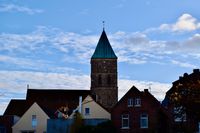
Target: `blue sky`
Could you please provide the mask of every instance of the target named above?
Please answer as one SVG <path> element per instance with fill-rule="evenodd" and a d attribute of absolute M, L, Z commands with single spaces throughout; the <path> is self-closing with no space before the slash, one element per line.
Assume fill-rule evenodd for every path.
<path fill-rule="evenodd" d="M 162 100 L 167 90 L 171 87 L 171 83 L 177 79 L 186 72 L 191 74 L 194 68 L 199 68 L 200 56 L 199 50 L 200 46 L 200 32 L 199 0 L 186 0 L 182 1 L 176 0 L 87 0 L 82 1 L 78 0 L 62 0 L 56 1 L 42 0 L 0 0 L 0 114 L 2 114 L 8 103 L 13 98 L 20 99 L 25 98 L 26 90 L 26 85 L 29 84 L 31 88 L 46 89 L 50 88 L 71 89 L 90 89 L 90 58 L 94 50 L 102 31 L 102 21 L 105 21 L 105 29 L 111 44 L 118 57 L 119 91 L 119 98 L 123 96 L 133 84 L 141 90 L 151 87 L 151 91 L 157 99 Z"/>

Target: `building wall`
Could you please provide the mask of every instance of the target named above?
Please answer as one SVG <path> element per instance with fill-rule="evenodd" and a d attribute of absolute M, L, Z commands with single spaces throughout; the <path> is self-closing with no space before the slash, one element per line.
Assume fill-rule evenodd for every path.
<path fill-rule="evenodd" d="M 160 105 L 158 101 L 152 96 L 146 92 L 133 91 L 125 95 L 121 101 L 113 108 L 112 113 L 112 120 L 118 132 L 122 133 L 137 132 L 135 133 L 152 132 L 158 132 L 162 129 L 161 128 L 162 123 L 160 123 L 161 116 L 160 109 Z M 148 116 L 148 128 L 141 128 L 140 125 L 140 117 L 142 113 L 146 113 Z M 137 98 L 141 98 L 141 106 L 137 107 L 136 108 L 133 104 L 133 107 L 128 107 L 128 100 L 129 98 L 133 98 L 133 99 Z M 122 114 L 129 114 L 129 128 L 127 129 L 122 129 Z M 164 129 L 163 133 L 168 131 L 166 131 Z M 163 124 L 165 120 L 163 118 Z M 167 129 L 167 124 L 166 127 Z"/>
<path fill-rule="evenodd" d="M 43 110 L 39 107 L 37 103 L 34 103 L 25 113 L 17 123 L 12 127 L 13 133 L 21 133 L 21 131 L 26 130 L 34 130 L 38 133 L 41 133 L 46 132 L 47 120 L 48 118 L 49 120 L 49 118 Z M 37 123 L 37 124 L 36 128 L 33 128 L 32 125 L 32 115 L 36 115 Z"/>
<path fill-rule="evenodd" d="M 105 119 L 110 120 L 111 118 L 111 114 L 105 109 L 94 101 L 91 97 L 91 96 L 88 95 L 84 100 L 83 99 L 81 113 L 83 117 L 83 119 Z M 85 108 L 89 108 L 90 110 L 90 114 L 88 115 L 86 115 Z M 71 114 L 69 118 L 72 119 L 74 114 L 75 113 Z"/>
<path fill-rule="evenodd" d="M 81 112 L 83 113 L 81 113 L 84 119 L 106 119 L 110 120 L 111 118 L 111 114 L 98 104 L 89 96 L 87 96 L 82 103 L 82 110 Z M 85 114 L 85 108 L 89 108 L 90 110 L 90 114 L 88 115 Z"/>
<path fill-rule="evenodd" d="M 20 117 L 12 115 L 3 115 L 5 116 L 0 116 L 0 133 L 5 133 L 3 132 L 8 133 L 12 133 L 12 127 L 20 118 Z"/>
<path fill-rule="evenodd" d="M 118 94 L 117 77 L 117 59 L 91 59 L 91 90 L 93 95 L 97 96 L 95 100 L 96 100 L 104 106 L 105 108 L 110 109 L 117 103 L 118 98 Z"/>

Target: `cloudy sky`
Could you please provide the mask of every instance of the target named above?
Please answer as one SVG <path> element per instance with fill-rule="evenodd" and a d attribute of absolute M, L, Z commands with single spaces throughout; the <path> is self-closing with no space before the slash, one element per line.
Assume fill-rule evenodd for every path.
<path fill-rule="evenodd" d="M 171 86 L 172 82 L 176 80 L 186 72 L 191 74 L 194 68 L 199 68 L 200 64 L 200 15 L 199 0 L 97 0 L 61 0 L 51 1 L 47 0 L 0 0 L 0 114 L 2 114 L 11 98 L 20 99 L 25 98 L 28 83 L 30 88 L 47 89 L 55 88 L 64 89 L 90 89 L 90 58 L 94 50 L 102 31 L 102 21 L 105 21 L 105 29 L 111 44 L 118 58 L 119 92 L 119 98 L 121 98 L 133 84 L 141 90 L 149 88 L 158 100 L 163 100 L 165 93 Z"/>

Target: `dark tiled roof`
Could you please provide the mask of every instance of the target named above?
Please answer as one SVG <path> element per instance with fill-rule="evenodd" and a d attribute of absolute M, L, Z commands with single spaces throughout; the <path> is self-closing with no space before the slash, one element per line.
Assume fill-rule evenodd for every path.
<path fill-rule="evenodd" d="M 159 101 L 147 90 L 143 91 L 138 90 L 135 86 L 132 86 L 128 91 L 117 103 L 112 109 L 111 111 L 115 109 L 115 107 L 119 105 L 120 103 L 121 105 L 121 101 L 122 103 L 124 99 L 130 95 L 128 94 L 132 94 L 131 93 L 136 95 L 139 96 L 148 97 L 150 100 L 155 101 L 153 102 L 159 106 L 161 105 Z"/>
<path fill-rule="evenodd" d="M 94 53 L 92 56 L 92 59 L 100 59 L 104 58 L 102 59 L 106 58 L 111 59 L 109 58 L 113 59 L 117 59 L 117 57 L 114 52 L 110 44 L 106 34 L 104 30 L 103 31 L 100 38 Z"/>
<path fill-rule="evenodd" d="M 90 94 L 90 90 L 70 90 L 46 89 L 28 89 L 27 92 L 26 100 L 11 100 L 5 112 L 4 111 L 4 115 L 13 115 L 22 116 L 30 107 L 35 101 L 43 110 L 49 117 L 53 118 L 54 116 L 55 111 L 62 106 L 68 105 L 70 112 L 78 106 L 79 102 L 79 96 L 82 96 L 82 99 L 85 99 L 86 96 Z"/>
<path fill-rule="evenodd" d="M 21 117 L 26 111 L 30 106 L 27 104 L 26 100 L 12 99 L 8 105 L 4 113 L 4 115 L 15 115 Z"/>
<path fill-rule="evenodd" d="M 64 99 L 69 100 L 78 99 L 80 95 L 81 96 L 85 97 L 90 94 L 90 90 L 69 90 L 65 89 L 67 90 L 62 89 L 64 90 L 58 89 L 28 89 L 27 92 L 26 99 L 29 101 L 33 101 L 38 102 L 47 100 L 51 101 L 52 99 L 53 101 L 66 100 Z"/>
<path fill-rule="evenodd" d="M 28 89 L 27 92 L 27 97 L 26 95 L 27 102 L 32 102 L 30 103 L 36 102 L 39 104 L 42 109 L 46 112 L 49 117 L 54 117 L 54 114 L 56 110 L 62 106 L 68 105 L 70 112 L 78 106 L 79 102 L 79 96 L 82 96 L 82 101 L 88 95 L 90 95 L 90 90 L 67 90 L 49 89 Z"/>

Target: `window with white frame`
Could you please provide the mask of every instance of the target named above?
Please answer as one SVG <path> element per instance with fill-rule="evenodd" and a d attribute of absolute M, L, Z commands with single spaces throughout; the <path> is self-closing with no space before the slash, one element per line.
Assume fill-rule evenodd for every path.
<path fill-rule="evenodd" d="M 133 105 L 133 98 L 129 98 L 128 101 L 128 107 L 132 107 Z"/>
<path fill-rule="evenodd" d="M 32 115 L 32 126 L 34 129 L 37 125 L 37 120 L 36 115 Z"/>
<path fill-rule="evenodd" d="M 140 98 L 136 98 L 135 101 L 135 105 L 133 106 L 139 107 L 137 106 L 141 106 L 141 99 Z"/>
<path fill-rule="evenodd" d="M 145 112 L 144 114 L 141 114 L 140 119 L 140 128 L 148 128 L 148 116 Z"/>
<path fill-rule="evenodd" d="M 126 129 L 129 128 L 129 114 L 123 114 L 122 117 L 122 126 L 121 124 L 122 129 Z"/>
<path fill-rule="evenodd" d="M 85 108 L 85 115 L 90 115 L 90 108 Z"/>

